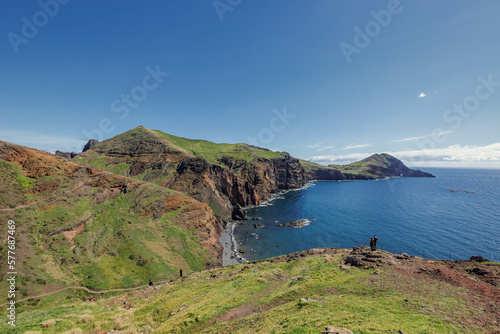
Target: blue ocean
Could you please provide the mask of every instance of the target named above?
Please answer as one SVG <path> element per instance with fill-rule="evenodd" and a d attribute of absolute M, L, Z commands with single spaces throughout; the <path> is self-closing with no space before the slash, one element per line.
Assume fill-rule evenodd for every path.
<path fill-rule="evenodd" d="M 262 220 L 250 220 L 237 224 L 234 229 L 234 237 L 237 247 L 246 251 L 241 255 L 247 260 L 257 260 L 318 247 L 334 247 L 345 248 L 368 243 L 370 236 L 378 235 L 378 248 L 395 253 L 401 252 L 426 258 L 463 260 L 477 254 L 493 261 L 500 261 L 500 170 L 469 169 L 426 168 L 422 169 L 433 174 L 437 178 L 391 178 L 373 181 L 319 181 L 309 183 L 305 188 L 284 193 L 258 207 L 249 208 L 247 212 L 250 217 L 258 217 Z M 285 222 L 306 219 L 306 226 L 300 228 L 277 226 Z M 257 228 L 253 225 L 262 223 L 264 227 Z"/>

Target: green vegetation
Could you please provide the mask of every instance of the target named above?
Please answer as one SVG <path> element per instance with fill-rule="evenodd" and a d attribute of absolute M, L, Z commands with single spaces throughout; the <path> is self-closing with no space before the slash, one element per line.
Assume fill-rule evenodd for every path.
<path fill-rule="evenodd" d="M 474 317 L 488 311 L 478 309 L 464 299 L 465 291 L 440 280 L 422 280 L 404 275 L 391 267 L 384 267 L 374 276 L 375 269 L 361 269 L 339 266 L 342 257 L 339 253 L 295 258 L 288 262 L 274 262 L 264 261 L 221 268 L 211 271 L 192 273 L 184 280 L 120 296 L 108 297 L 98 297 L 98 302 L 76 301 L 66 301 L 70 296 L 68 291 L 59 296 L 59 302 L 49 305 L 44 302 L 34 306 L 27 303 L 20 303 L 17 333 L 23 333 L 28 330 L 49 333 L 80 329 L 85 333 L 100 330 L 122 330 L 130 333 L 155 328 L 157 333 L 310 333 L 320 333 L 323 328 L 330 325 L 348 328 L 355 333 L 398 333 L 400 329 L 407 333 L 488 333 L 495 330 L 494 325 L 483 327 L 466 322 L 468 317 Z"/>
<path fill-rule="evenodd" d="M 14 208 L 25 203 L 29 200 L 29 196 L 25 192 L 33 187 L 33 180 L 22 175 L 21 168 L 17 165 L 0 160 L 0 209 L 4 208 L 7 209 Z"/>
<path fill-rule="evenodd" d="M 359 161 L 346 165 L 331 165 L 331 167 L 338 168 L 341 172 L 345 173 L 358 174 L 364 174 L 368 176 L 377 177 L 377 175 L 372 172 L 374 168 L 386 168 L 391 165 L 391 161 L 389 161 L 390 156 L 387 154 L 376 154 L 369 157 Z"/>
<path fill-rule="evenodd" d="M 329 171 L 330 170 L 337 171 L 347 176 L 352 176 L 356 178 L 373 179 L 377 179 L 384 176 L 381 170 L 386 170 L 390 168 L 394 162 L 395 158 L 387 154 L 383 153 L 381 154 L 375 154 L 362 160 L 346 165 L 334 165 L 324 166 L 304 160 L 300 159 L 300 162 L 304 169 L 309 172 L 321 170 Z"/>
<path fill-rule="evenodd" d="M 359 269 L 342 264 L 342 254 L 327 254 L 304 257 L 292 256 L 286 261 L 262 261 L 201 272 L 209 262 L 213 263 L 218 248 L 202 248 L 200 237 L 207 229 L 190 231 L 181 226 L 191 224 L 198 211 L 183 212 L 196 202 L 176 192 L 156 185 L 73 166 L 60 164 L 58 172 L 34 180 L 24 177 L 20 166 L 0 161 L 0 220 L 16 219 L 17 270 L 22 273 L 16 283 L 18 299 L 66 287 L 70 289 L 39 299 L 31 299 L 17 303 L 18 323 L 11 333 L 90 333 L 99 330 L 114 330 L 126 333 L 146 332 L 171 333 L 318 333 L 327 325 L 350 328 L 354 333 L 397 333 L 402 330 L 408 333 L 489 333 L 496 329 L 487 323 L 475 322 L 492 316 L 486 306 L 474 304 L 482 301 L 469 290 L 455 287 L 434 276 L 416 277 L 414 271 L 393 266 Z M 242 144 L 219 144 L 177 137 L 140 127 L 99 144 L 98 148 L 85 153 L 75 159 L 102 169 L 123 174 L 135 174 L 135 178 L 167 184 L 184 158 L 199 157 L 234 170 L 258 158 L 286 157 L 286 153 L 273 152 Z M 346 166 L 323 166 L 301 160 L 306 171 L 327 170 L 376 178 L 378 170 L 386 168 L 394 161 L 389 155 L 377 155 Z M 88 302 L 89 293 L 71 287 L 85 287 L 102 291 L 144 285 L 151 278 L 156 287 L 122 294 L 108 291 L 98 297 L 98 302 Z M 177 278 L 180 267 L 189 277 L 162 285 L 157 284 Z M 4 245 L 0 244 L 0 262 L 7 263 Z M 0 289 L 7 291 L 5 275 L 0 273 Z M 181 179 L 187 191 L 191 190 L 193 179 Z M 209 204 L 217 214 L 220 206 L 209 196 Z M 204 168 L 202 160 L 200 166 L 195 163 L 188 168 Z M 6 236 L 5 223 L 0 230 Z"/>
<path fill-rule="evenodd" d="M 21 174 L 20 173 L 16 175 L 16 180 L 23 189 L 31 189 L 33 186 L 33 179 L 25 177 Z"/>
<path fill-rule="evenodd" d="M 103 170 L 109 171 L 109 172 L 121 175 L 126 175 L 126 172 L 129 170 L 130 166 L 127 162 L 120 162 L 115 164 L 110 158 L 103 154 L 94 153 L 91 160 L 85 160 L 77 156 L 74 160 L 79 163 L 82 162 L 87 162 L 91 166 Z"/>
<path fill-rule="evenodd" d="M 275 152 L 244 144 L 219 144 L 203 140 L 193 140 L 167 134 L 156 130 L 152 130 L 142 127 L 138 127 L 99 143 L 97 147 L 76 156 L 73 161 L 118 174 L 129 176 L 142 181 L 150 182 L 164 186 L 171 186 L 173 182 L 177 182 L 174 189 L 180 189 L 190 194 L 198 193 L 199 189 L 195 189 L 191 179 L 177 180 L 177 169 L 181 163 L 185 162 L 202 169 L 212 163 L 234 171 L 241 176 L 245 176 L 252 164 L 258 159 L 286 158 L 288 154 L 284 152 Z M 220 203 L 208 203 L 217 214 L 221 212 Z M 201 158 L 194 162 L 188 160 L 192 158 Z M 211 196 L 203 194 L 207 198 Z M 201 186 L 198 181 L 197 186 Z"/>
<path fill-rule="evenodd" d="M 182 267 L 186 273 L 203 269 L 211 255 L 200 245 L 201 241 L 192 231 L 186 231 L 176 220 L 183 209 L 163 213 L 161 205 L 166 198 L 178 195 L 174 191 L 151 184 L 145 184 L 99 203 L 95 199 L 100 187 L 85 186 L 89 179 L 77 177 L 66 177 L 58 174 L 33 180 L 23 177 L 19 166 L 0 160 L 1 192 L 0 220 L 5 222 L 13 218 L 16 222 L 16 240 L 19 251 L 16 255 L 16 269 L 24 274 L 17 284 L 19 298 L 36 295 L 48 287 L 81 286 L 100 290 L 136 286 L 146 283 L 149 278 L 166 279 L 177 277 L 178 268 Z M 34 194 L 27 194 L 27 184 L 33 184 L 33 189 L 48 184 L 54 184 L 53 188 Z M 7 263 L 7 251 L 0 244 L 0 262 Z M 7 291 L 7 284 L 4 274 L 0 274 L 0 289 Z M 0 232 L 6 236 L 7 224 L 1 224 Z M 5 293 L 0 299 L 0 303 L 8 297 Z M 115 180 L 103 185 L 115 184 Z"/>
<path fill-rule="evenodd" d="M 251 161 L 259 157 L 268 159 L 277 158 L 282 158 L 287 154 L 284 152 L 276 152 L 255 147 L 245 144 L 219 144 L 203 140 L 196 140 L 188 139 L 167 134 L 157 130 L 155 131 L 158 135 L 169 140 L 174 145 L 194 154 L 195 156 L 203 158 L 213 163 L 219 163 L 219 160 L 224 157 L 231 157 L 237 160 Z"/>

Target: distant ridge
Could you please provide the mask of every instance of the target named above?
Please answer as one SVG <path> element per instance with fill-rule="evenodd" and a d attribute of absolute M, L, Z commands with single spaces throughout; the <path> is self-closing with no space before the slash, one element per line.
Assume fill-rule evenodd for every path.
<path fill-rule="evenodd" d="M 434 177 L 432 174 L 408 168 L 402 161 L 386 153 L 379 154 L 374 154 L 360 161 L 343 166 L 344 171 L 352 170 L 356 170 L 360 169 L 364 172 L 381 178 L 386 177 L 402 176 L 405 177 Z"/>

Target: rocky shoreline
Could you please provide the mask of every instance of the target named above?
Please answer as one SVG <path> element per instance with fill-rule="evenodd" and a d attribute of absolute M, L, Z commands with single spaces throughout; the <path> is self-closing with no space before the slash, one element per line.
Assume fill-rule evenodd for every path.
<path fill-rule="evenodd" d="M 248 262 L 245 258 L 241 256 L 234 237 L 234 230 L 237 224 L 237 221 L 228 221 L 225 227 L 220 238 L 220 241 L 223 247 L 222 265 L 225 266 Z M 304 186 L 286 190 L 282 190 L 275 193 L 271 194 L 269 199 L 257 205 L 248 206 L 240 209 L 240 211 L 244 212 L 248 209 L 272 205 L 272 201 L 276 200 L 280 196 L 292 191 L 297 191 L 309 188 L 315 185 L 316 180 L 312 180 L 307 182 Z M 304 220 L 306 219 L 300 221 L 300 226 L 288 225 L 296 228 L 305 226 L 309 224 L 310 220 Z M 245 212 L 244 219 L 240 219 L 239 221 L 256 220 L 260 220 L 260 217 L 248 217 Z M 263 225 L 257 222 L 255 225 Z"/>
<path fill-rule="evenodd" d="M 226 224 L 226 225 L 220 238 L 220 241 L 223 247 L 222 261 L 222 265 L 225 266 L 237 264 L 244 262 L 248 262 L 247 260 L 241 257 L 237 248 L 234 237 L 234 230 L 236 223 L 234 222 L 230 222 Z"/>

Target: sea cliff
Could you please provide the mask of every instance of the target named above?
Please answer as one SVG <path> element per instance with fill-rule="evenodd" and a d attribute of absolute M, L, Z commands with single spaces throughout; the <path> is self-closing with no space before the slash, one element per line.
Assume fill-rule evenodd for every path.
<path fill-rule="evenodd" d="M 208 204 L 222 221 L 245 219 L 244 207 L 256 205 L 270 199 L 272 194 L 302 187 L 310 180 L 370 180 L 388 177 L 432 177 L 432 175 L 418 170 L 409 169 L 399 160 L 387 154 L 376 154 L 358 162 L 343 166 L 324 166 L 295 158 L 284 152 L 275 152 L 245 144 L 218 144 L 202 140 L 193 140 L 174 136 L 140 126 L 134 129 L 100 143 L 92 141 L 92 145 L 87 145 L 86 150 L 72 159 L 74 161 L 104 169 L 112 172 L 155 183 L 167 188 L 186 193 L 197 200 Z"/>

